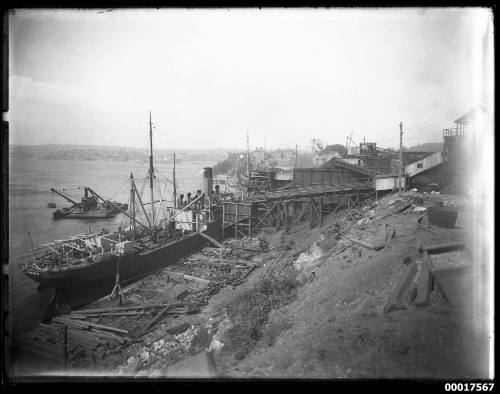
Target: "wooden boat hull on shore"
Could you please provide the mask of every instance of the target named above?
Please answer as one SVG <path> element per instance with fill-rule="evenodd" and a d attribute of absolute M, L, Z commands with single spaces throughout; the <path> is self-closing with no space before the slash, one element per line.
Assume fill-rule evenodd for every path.
<path fill-rule="evenodd" d="M 25 275 L 43 285 L 67 292 L 70 291 L 74 293 L 82 290 L 86 292 L 95 293 L 109 292 L 114 286 L 117 271 L 119 272 L 122 286 L 132 283 L 164 267 L 175 264 L 179 259 L 200 249 L 207 244 L 207 240 L 197 233 L 191 233 L 180 239 L 169 242 L 150 249 L 132 251 L 122 255 L 110 254 L 100 261 L 81 267 L 69 267 L 65 270 L 37 271 L 24 271 Z M 213 222 L 208 224 L 204 233 L 216 239 L 221 238 L 220 222 Z"/>

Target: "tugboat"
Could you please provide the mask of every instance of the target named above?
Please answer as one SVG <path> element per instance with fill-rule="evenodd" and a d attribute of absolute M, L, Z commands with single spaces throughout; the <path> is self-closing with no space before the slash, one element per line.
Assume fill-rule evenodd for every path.
<path fill-rule="evenodd" d="M 106 200 L 99 195 L 89 187 L 87 185 L 84 189 L 84 195 L 81 199 L 81 202 L 76 202 L 66 194 L 51 187 L 51 192 L 57 194 L 73 204 L 71 207 L 59 209 L 53 212 L 53 219 L 72 218 L 80 219 L 85 218 L 106 218 L 113 217 L 122 210 L 126 210 L 128 208 L 127 204 L 123 204 Z"/>
<path fill-rule="evenodd" d="M 197 195 L 190 201 L 174 198 L 174 207 L 167 207 L 166 217 L 159 219 L 164 189 L 160 201 L 154 201 L 154 179 L 151 112 L 149 125 L 150 147 L 150 164 L 148 173 L 151 202 L 143 203 L 132 173 L 130 175 L 130 203 L 127 210 L 112 202 L 108 203 L 129 218 L 129 225 L 123 230 L 119 227 L 117 232 L 111 233 L 103 229 L 101 232 L 80 234 L 33 248 L 34 260 L 22 264 L 21 268 L 25 275 L 39 283 L 57 289 L 74 291 L 78 289 L 93 290 L 100 295 L 110 291 L 115 284 L 115 279 L 119 278 L 121 285 L 126 285 L 164 267 L 177 262 L 180 258 L 200 249 L 209 242 L 216 244 L 221 235 L 220 207 L 213 203 L 212 180 L 212 168 L 205 168 L 203 193 L 200 189 Z M 150 214 L 146 211 L 145 205 L 150 205 Z"/>

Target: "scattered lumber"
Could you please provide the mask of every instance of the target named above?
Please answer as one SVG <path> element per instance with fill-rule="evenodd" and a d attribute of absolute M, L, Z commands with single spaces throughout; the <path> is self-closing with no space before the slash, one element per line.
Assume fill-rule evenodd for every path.
<path fill-rule="evenodd" d="M 148 341 L 147 345 L 148 347 L 152 345 L 154 343 L 168 335 L 177 335 L 185 331 L 190 328 L 190 324 L 186 322 L 182 322 L 184 323 L 177 324 L 166 328 L 167 329 L 162 329 L 162 332 L 158 335 L 152 338 L 146 338 Z"/>
<path fill-rule="evenodd" d="M 184 323 L 178 324 L 174 326 L 172 326 L 166 329 L 166 332 L 167 334 L 176 335 L 185 331 L 191 326 L 189 323 L 185 322 Z"/>
<path fill-rule="evenodd" d="M 227 253 L 231 252 L 232 248 L 219 248 L 209 247 L 205 247 L 204 250 L 206 250 L 208 252 L 213 252 L 217 253 L 221 252 L 223 253 Z"/>
<path fill-rule="evenodd" d="M 160 311 L 156 317 L 144 328 L 142 332 L 139 336 L 141 336 L 148 332 L 153 327 L 156 322 L 161 319 L 168 310 L 170 307 L 170 305 L 169 305 L 164 308 L 164 309 Z"/>
<path fill-rule="evenodd" d="M 405 210 L 412 206 L 412 203 L 407 203 L 409 204 L 402 205 L 404 206 L 396 210 L 397 213 L 401 213 Z"/>
<path fill-rule="evenodd" d="M 401 301 L 401 297 L 404 292 L 411 282 L 415 275 L 417 270 L 417 267 L 415 263 L 411 263 L 408 267 L 406 273 L 401 281 L 397 285 L 392 294 L 388 302 L 384 308 L 383 312 L 386 313 L 399 309 L 403 309 L 405 308 Z"/>
<path fill-rule="evenodd" d="M 424 251 L 423 256 L 423 260 L 421 265 L 419 277 L 417 287 L 417 296 L 415 302 L 416 306 L 424 306 L 428 304 L 429 296 L 432 290 L 433 280 L 430 269 L 431 265 L 430 259 L 426 251 Z"/>
<path fill-rule="evenodd" d="M 352 246 L 352 243 L 348 244 L 347 244 L 342 247 L 334 252 L 333 255 L 337 255 L 341 253 L 347 249 L 347 248 Z"/>
<path fill-rule="evenodd" d="M 16 342 L 16 347 L 21 349 L 21 351 L 30 353 L 43 358 L 58 362 L 62 362 L 64 354 L 62 346 L 51 345 L 43 344 L 37 341 L 25 338 L 23 340 Z"/>
<path fill-rule="evenodd" d="M 354 238 L 350 236 L 346 235 L 346 239 L 347 238 L 353 242 L 360 245 L 373 250 L 378 250 L 384 248 L 385 244 L 385 242 L 381 241 L 375 244 L 370 243 L 365 241 Z"/>
<path fill-rule="evenodd" d="M 190 275 L 188 275 L 184 274 L 183 277 L 184 279 L 197 282 L 199 283 L 208 284 L 209 284 L 213 281 L 202 278 Z"/>
<path fill-rule="evenodd" d="M 52 322 L 58 323 L 62 325 L 65 325 L 71 327 L 75 327 L 88 330 L 90 329 L 90 323 L 82 321 L 75 319 L 71 319 L 60 317 L 54 317 L 53 319 L 52 317 Z"/>
<path fill-rule="evenodd" d="M 109 312 L 124 311 L 128 311 L 145 309 L 162 308 L 170 304 L 154 304 L 152 305 L 138 305 L 132 306 L 112 307 L 95 309 L 79 310 L 70 313 L 79 314 L 77 315 Z M 64 315 L 66 317 L 68 316 Z"/>
<path fill-rule="evenodd" d="M 185 280 L 192 281 L 205 284 L 209 284 L 213 281 L 206 279 L 202 278 L 191 275 L 184 274 L 183 272 L 165 271 L 168 276 L 178 280 Z"/>
<path fill-rule="evenodd" d="M 138 316 L 148 314 L 152 312 L 141 311 L 143 312 L 129 312 L 125 311 L 123 312 L 115 312 L 91 313 L 84 315 L 70 315 L 67 317 L 72 319 L 87 318 L 102 317 L 119 316 Z"/>
<path fill-rule="evenodd" d="M 206 258 L 204 259 L 193 258 L 191 255 L 191 258 L 183 264 L 204 265 L 208 265 L 212 266 L 219 267 L 226 265 L 240 265 L 247 266 L 252 265 L 251 263 L 245 260 L 239 259 L 220 259 L 222 260 Z"/>
<path fill-rule="evenodd" d="M 91 328 L 95 328 L 110 331 L 128 334 L 127 330 L 117 328 L 88 322 L 76 320 L 77 319 L 69 319 L 61 317 L 56 317 L 51 319 L 53 321 L 64 325 L 76 327 L 78 328 L 90 330 Z"/>
<path fill-rule="evenodd" d="M 183 291 L 179 294 L 176 297 L 177 300 L 182 300 L 186 298 L 190 293 L 190 291 L 189 290 L 185 290 Z"/>
<path fill-rule="evenodd" d="M 62 357 L 63 353 L 62 344 L 54 344 L 44 343 L 28 337 L 24 337 L 19 343 L 22 348 L 27 348 L 34 351 L 44 353 L 49 356 Z"/>
<path fill-rule="evenodd" d="M 453 243 L 435 244 L 437 245 L 422 246 L 422 247 L 424 251 L 436 253 L 437 252 L 441 253 L 454 250 L 459 250 L 464 249 L 466 248 L 465 243 L 461 242 L 451 242 Z"/>
<path fill-rule="evenodd" d="M 131 341 L 131 339 L 132 338 L 119 336 L 113 333 L 96 329 L 91 331 L 99 338 L 103 338 L 115 340 L 121 344 L 125 343 L 127 341 Z"/>

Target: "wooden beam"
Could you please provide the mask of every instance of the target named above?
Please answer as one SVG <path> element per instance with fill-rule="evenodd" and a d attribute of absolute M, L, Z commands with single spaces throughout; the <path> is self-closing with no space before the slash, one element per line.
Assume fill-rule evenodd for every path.
<path fill-rule="evenodd" d="M 51 321 L 65 325 L 86 329 L 96 328 L 104 330 L 113 331 L 121 333 L 127 333 L 129 331 L 113 327 L 96 324 L 94 323 L 81 321 L 59 317 L 54 317 Z"/>
<path fill-rule="evenodd" d="M 431 254 L 440 253 L 446 252 L 454 250 L 461 250 L 466 248 L 466 247 L 465 243 L 461 242 L 451 242 L 453 243 L 448 243 L 440 244 L 425 246 L 422 247 L 424 251 L 430 252 Z"/>
<path fill-rule="evenodd" d="M 388 313 L 394 310 L 399 309 L 404 309 L 404 305 L 402 304 L 401 297 L 402 295 L 413 279 L 417 271 L 417 267 L 415 263 L 411 263 L 408 267 L 407 271 L 405 275 L 402 280 L 398 283 L 391 296 L 383 311 L 384 313 Z"/>
<path fill-rule="evenodd" d="M 424 251 L 422 265 L 421 263 L 419 278 L 417 288 L 417 296 L 415 302 L 416 306 L 424 306 L 428 304 L 429 296 L 432 290 L 432 284 L 433 278 L 431 274 L 430 267 L 431 263 L 428 255 L 426 251 Z"/>
<path fill-rule="evenodd" d="M 148 324 L 144 329 L 139 336 L 141 336 L 149 330 L 159 319 L 163 317 L 170 307 L 170 305 L 168 305 L 163 309 L 162 309 L 154 319 L 148 323 Z"/>
<path fill-rule="evenodd" d="M 254 227 L 255 229 L 259 227 L 260 225 L 275 208 L 277 206 L 277 202 L 274 202 L 273 206 L 261 217 L 259 221 Z"/>
<path fill-rule="evenodd" d="M 234 227 L 235 227 L 235 231 L 234 235 L 236 239 L 237 238 L 238 230 L 238 203 L 236 203 L 235 210 L 235 215 L 236 217 Z"/>
<path fill-rule="evenodd" d="M 357 244 L 358 244 L 370 249 L 377 250 L 381 249 L 385 246 L 385 242 L 381 242 L 374 244 L 361 240 L 353 238 L 353 237 L 346 235 L 346 238 Z"/>
<path fill-rule="evenodd" d="M 333 216 L 341 206 L 344 202 L 346 198 L 349 195 L 342 195 L 341 199 L 332 212 L 331 212 L 326 216 L 325 221 L 327 221 L 330 217 L 334 217 Z"/>
<path fill-rule="evenodd" d="M 306 204 L 304 206 L 298 216 L 298 221 L 301 221 L 306 214 L 308 210 L 309 208 L 310 210 L 310 200 L 307 200 Z"/>
<path fill-rule="evenodd" d="M 72 311 L 71 314 L 88 314 L 108 312 L 123 311 L 139 310 L 148 309 L 159 308 L 164 307 L 169 304 L 157 304 L 155 305 L 140 305 L 132 306 L 112 307 L 106 308 L 92 309 L 80 310 Z"/>

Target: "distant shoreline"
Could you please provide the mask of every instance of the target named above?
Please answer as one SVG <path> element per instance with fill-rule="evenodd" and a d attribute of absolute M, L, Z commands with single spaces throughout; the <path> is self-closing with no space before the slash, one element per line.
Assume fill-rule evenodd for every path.
<path fill-rule="evenodd" d="M 70 145 L 9 145 L 9 158 L 24 159 L 32 158 L 52 160 L 93 161 L 101 160 L 104 161 L 144 161 L 149 160 L 149 153 L 146 149 L 102 146 Z M 185 160 L 192 161 L 203 160 L 219 161 L 225 159 L 229 150 L 215 150 L 211 149 L 201 150 L 187 150 L 174 151 L 166 150 L 154 150 L 155 161 L 169 163 L 173 163 L 174 153 L 176 158 L 176 162 L 179 163 Z"/>

